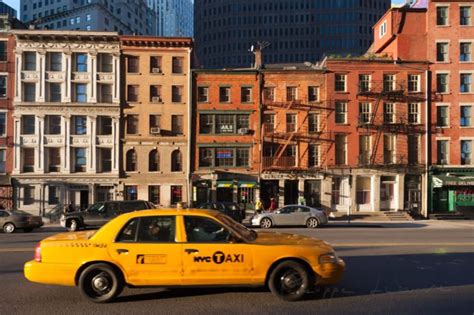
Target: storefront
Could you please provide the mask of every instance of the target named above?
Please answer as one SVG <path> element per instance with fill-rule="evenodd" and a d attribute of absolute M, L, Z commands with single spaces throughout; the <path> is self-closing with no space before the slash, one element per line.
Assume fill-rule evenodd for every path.
<path fill-rule="evenodd" d="M 434 172 L 430 175 L 431 193 L 430 213 L 460 212 L 474 210 L 474 174 L 473 170 L 457 169 L 450 169 L 452 170 L 443 169 L 443 172 Z"/>

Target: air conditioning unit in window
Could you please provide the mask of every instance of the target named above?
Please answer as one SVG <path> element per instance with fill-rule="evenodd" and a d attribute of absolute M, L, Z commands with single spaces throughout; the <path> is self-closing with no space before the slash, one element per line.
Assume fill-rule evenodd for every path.
<path fill-rule="evenodd" d="M 464 161 L 465 166 L 466 165 L 470 165 L 471 163 L 471 158 L 465 158 Z"/>
<path fill-rule="evenodd" d="M 151 127 L 150 129 L 150 133 L 153 134 L 159 134 L 161 133 L 161 129 L 158 127 Z"/>
<path fill-rule="evenodd" d="M 448 164 L 448 163 L 447 159 L 441 159 L 440 162 L 440 164 L 444 165 Z"/>
<path fill-rule="evenodd" d="M 152 73 L 161 73 L 161 68 L 159 67 L 156 67 L 152 68 Z"/>
<path fill-rule="evenodd" d="M 242 135 L 248 134 L 249 132 L 249 128 L 240 128 L 239 130 L 238 128 L 238 133 Z"/>
<path fill-rule="evenodd" d="M 162 100 L 160 96 L 153 96 L 152 98 L 152 102 L 154 103 L 158 103 L 163 101 Z"/>

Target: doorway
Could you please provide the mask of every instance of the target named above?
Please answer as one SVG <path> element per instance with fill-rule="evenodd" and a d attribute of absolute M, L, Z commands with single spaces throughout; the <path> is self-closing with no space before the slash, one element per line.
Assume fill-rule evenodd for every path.
<path fill-rule="evenodd" d="M 396 177 L 394 176 L 382 176 L 381 178 L 380 189 L 380 206 L 381 210 L 395 210 L 397 202 L 396 201 L 395 184 L 396 186 Z"/>
<path fill-rule="evenodd" d="M 285 205 L 292 204 L 297 204 L 298 196 L 299 193 L 298 188 L 298 180 L 285 180 L 285 184 L 284 191 L 285 192 L 284 199 L 284 203 Z"/>
<path fill-rule="evenodd" d="M 233 202 L 233 187 L 218 187 L 216 191 L 216 201 L 219 202 Z"/>
<path fill-rule="evenodd" d="M 320 207 L 320 193 L 321 181 L 319 180 L 306 180 L 304 186 L 304 197 L 306 201 L 306 205 L 312 207 Z"/>
<path fill-rule="evenodd" d="M 264 209 L 268 209 L 270 205 L 270 202 L 271 198 L 275 198 L 276 204 L 277 208 L 278 207 L 279 185 L 279 181 L 277 180 L 262 180 L 261 182 L 260 197 L 263 204 Z"/>
<path fill-rule="evenodd" d="M 80 193 L 80 209 L 83 210 L 87 209 L 89 205 L 89 191 L 83 190 L 81 190 Z"/>

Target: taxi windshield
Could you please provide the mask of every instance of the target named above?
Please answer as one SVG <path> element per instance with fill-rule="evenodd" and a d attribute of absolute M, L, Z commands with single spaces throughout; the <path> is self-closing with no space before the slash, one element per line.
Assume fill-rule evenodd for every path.
<path fill-rule="evenodd" d="M 231 228 L 235 231 L 241 236 L 245 238 L 245 240 L 249 241 L 253 241 L 257 238 L 258 234 L 253 230 L 249 229 L 241 224 L 235 221 L 231 218 L 226 215 L 221 214 L 217 214 L 216 216 L 218 220 L 219 220 Z"/>

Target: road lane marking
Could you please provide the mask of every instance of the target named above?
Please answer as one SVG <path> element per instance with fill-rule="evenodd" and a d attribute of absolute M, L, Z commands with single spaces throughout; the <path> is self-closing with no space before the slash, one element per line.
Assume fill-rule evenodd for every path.
<path fill-rule="evenodd" d="M 0 248 L 0 253 L 5 252 L 34 252 L 34 248 Z"/>

